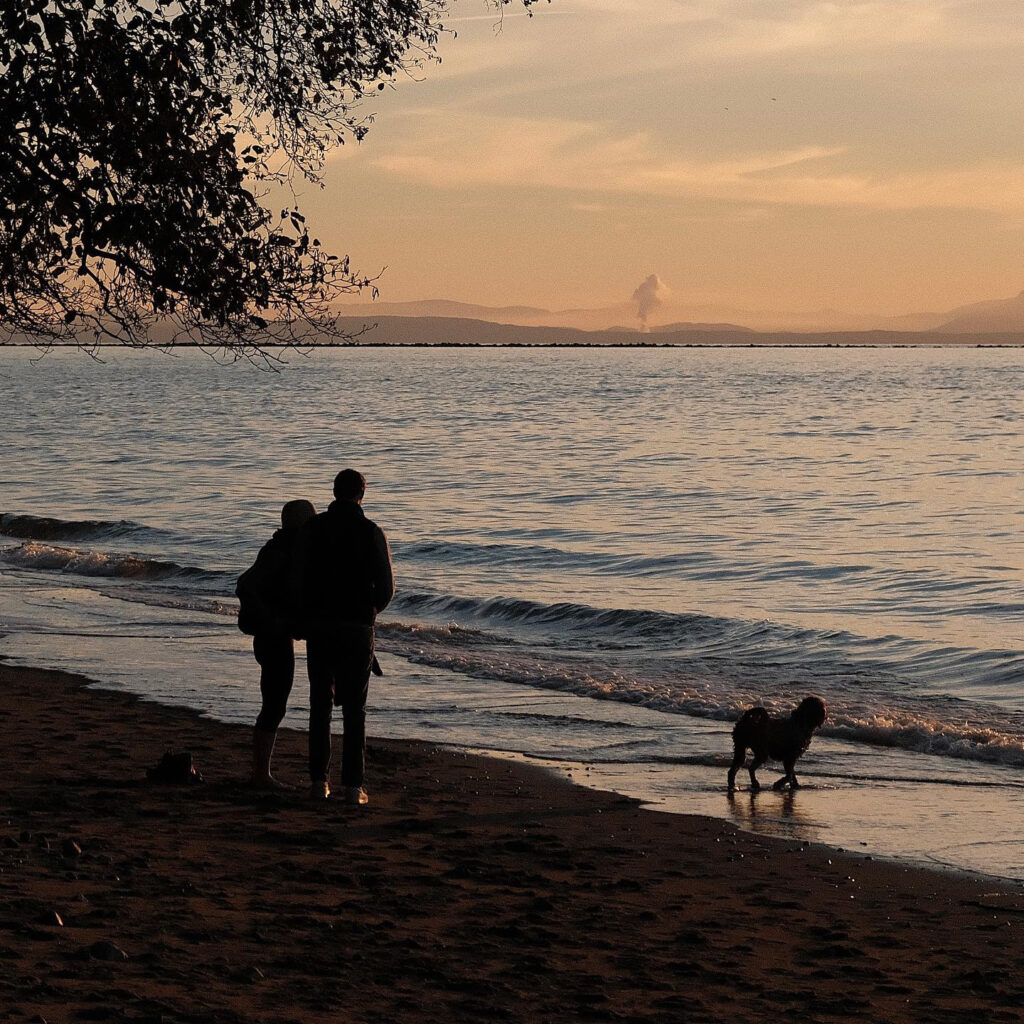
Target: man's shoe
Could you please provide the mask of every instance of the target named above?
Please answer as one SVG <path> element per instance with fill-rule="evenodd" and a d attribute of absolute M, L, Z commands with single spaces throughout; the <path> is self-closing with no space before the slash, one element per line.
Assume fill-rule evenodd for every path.
<path fill-rule="evenodd" d="M 326 780 L 311 783 L 310 792 L 310 798 L 314 801 L 319 801 L 326 800 L 330 795 L 331 790 L 328 782 Z"/>
<path fill-rule="evenodd" d="M 346 787 L 344 791 L 344 801 L 346 805 L 355 806 L 359 806 L 368 804 L 369 800 L 367 793 L 362 787 Z"/>

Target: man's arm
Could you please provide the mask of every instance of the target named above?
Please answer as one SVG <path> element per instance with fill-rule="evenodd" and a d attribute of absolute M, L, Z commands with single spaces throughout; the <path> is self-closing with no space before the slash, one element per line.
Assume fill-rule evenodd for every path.
<path fill-rule="evenodd" d="M 374 531 L 373 541 L 374 563 L 373 592 L 373 602 L 376 613 L 381 611 L 390 603 L 395 591 L 395 583 L 388 541 L 384 532 L 377 526 Z"/>

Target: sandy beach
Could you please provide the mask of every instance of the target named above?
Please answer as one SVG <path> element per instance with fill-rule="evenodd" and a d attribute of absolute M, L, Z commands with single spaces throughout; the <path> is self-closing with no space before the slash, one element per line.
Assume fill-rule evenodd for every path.
<path fill-rule="evenodd" d="M 297 787 L 281 795 L 262 796 L 246 785 L 250 731 L 125 696 L 92 690 L 75 676 L 0 666 L 4 811 L 0 842 L 0 1021 L 563 1021 L 758 1021 L 785 1015 L 809 1021 L 1024 1021 L 1024 892 L 1020 887 L 745 833 L 714 819 L 650 812 L 623 798 L 576 787 L 543 770 L 405 741 L 370 741 L 367 809 L 307 804 L 304 790 L 305 735 L 284 731 L 277 755 L 277 774 Z M 168 749 L 191 751 L 204 782 L 178 786 L 150 783 L 145 774 Z"/>

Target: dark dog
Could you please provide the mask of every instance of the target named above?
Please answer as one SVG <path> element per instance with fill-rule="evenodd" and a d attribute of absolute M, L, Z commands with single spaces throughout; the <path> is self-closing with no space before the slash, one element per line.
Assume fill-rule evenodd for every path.
<path fill-rule="evenodd" d="M 749 768 L 752 793 L 761 789 L 755 775 L 755 770 L 768 760 L 781 761 L 786 774 L 774 784 L 774 790 L 782 789 L 787 783 L 794 789 L 799 787 L 794 770 L 796 761 L 808 749 L 814 732 L 826 720 L 827 710 L 824 701 L 814 696 L 804 699 L 789 718 L 773 718 L 764 707 L 756 707 L 744 712 L 733 729 L 734 757 L 728 773 L 728 791 L 735 791 L 735 773 L 743 765 L 748 747 L 753 753 L 753 760 Z"/>

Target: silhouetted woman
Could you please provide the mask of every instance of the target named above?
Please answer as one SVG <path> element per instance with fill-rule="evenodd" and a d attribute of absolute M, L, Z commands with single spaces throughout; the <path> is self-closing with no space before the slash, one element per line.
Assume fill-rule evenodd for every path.
<path fill-rule="evenodd" d="M 316 511 L 311 501 L 295 500 L 284 505 L 281 516 L 283 525 L 261 549 L 254 564 L 239 578 L 236 593 L 240 600 L 239 629 L 253 636 L 254 655 L 261 668 L 260 682 L 262 706 L 254 727 L 252 782 L 262 788 L 274 788 L 281 785 L 271 776 L 270 766 L 278 728 L 284 717 L 294 677 L 294 641 L 296 626 L 290 600 L 293 561 L 296 553 L 296 544 L 303 525 L 315 516 Z"/>

